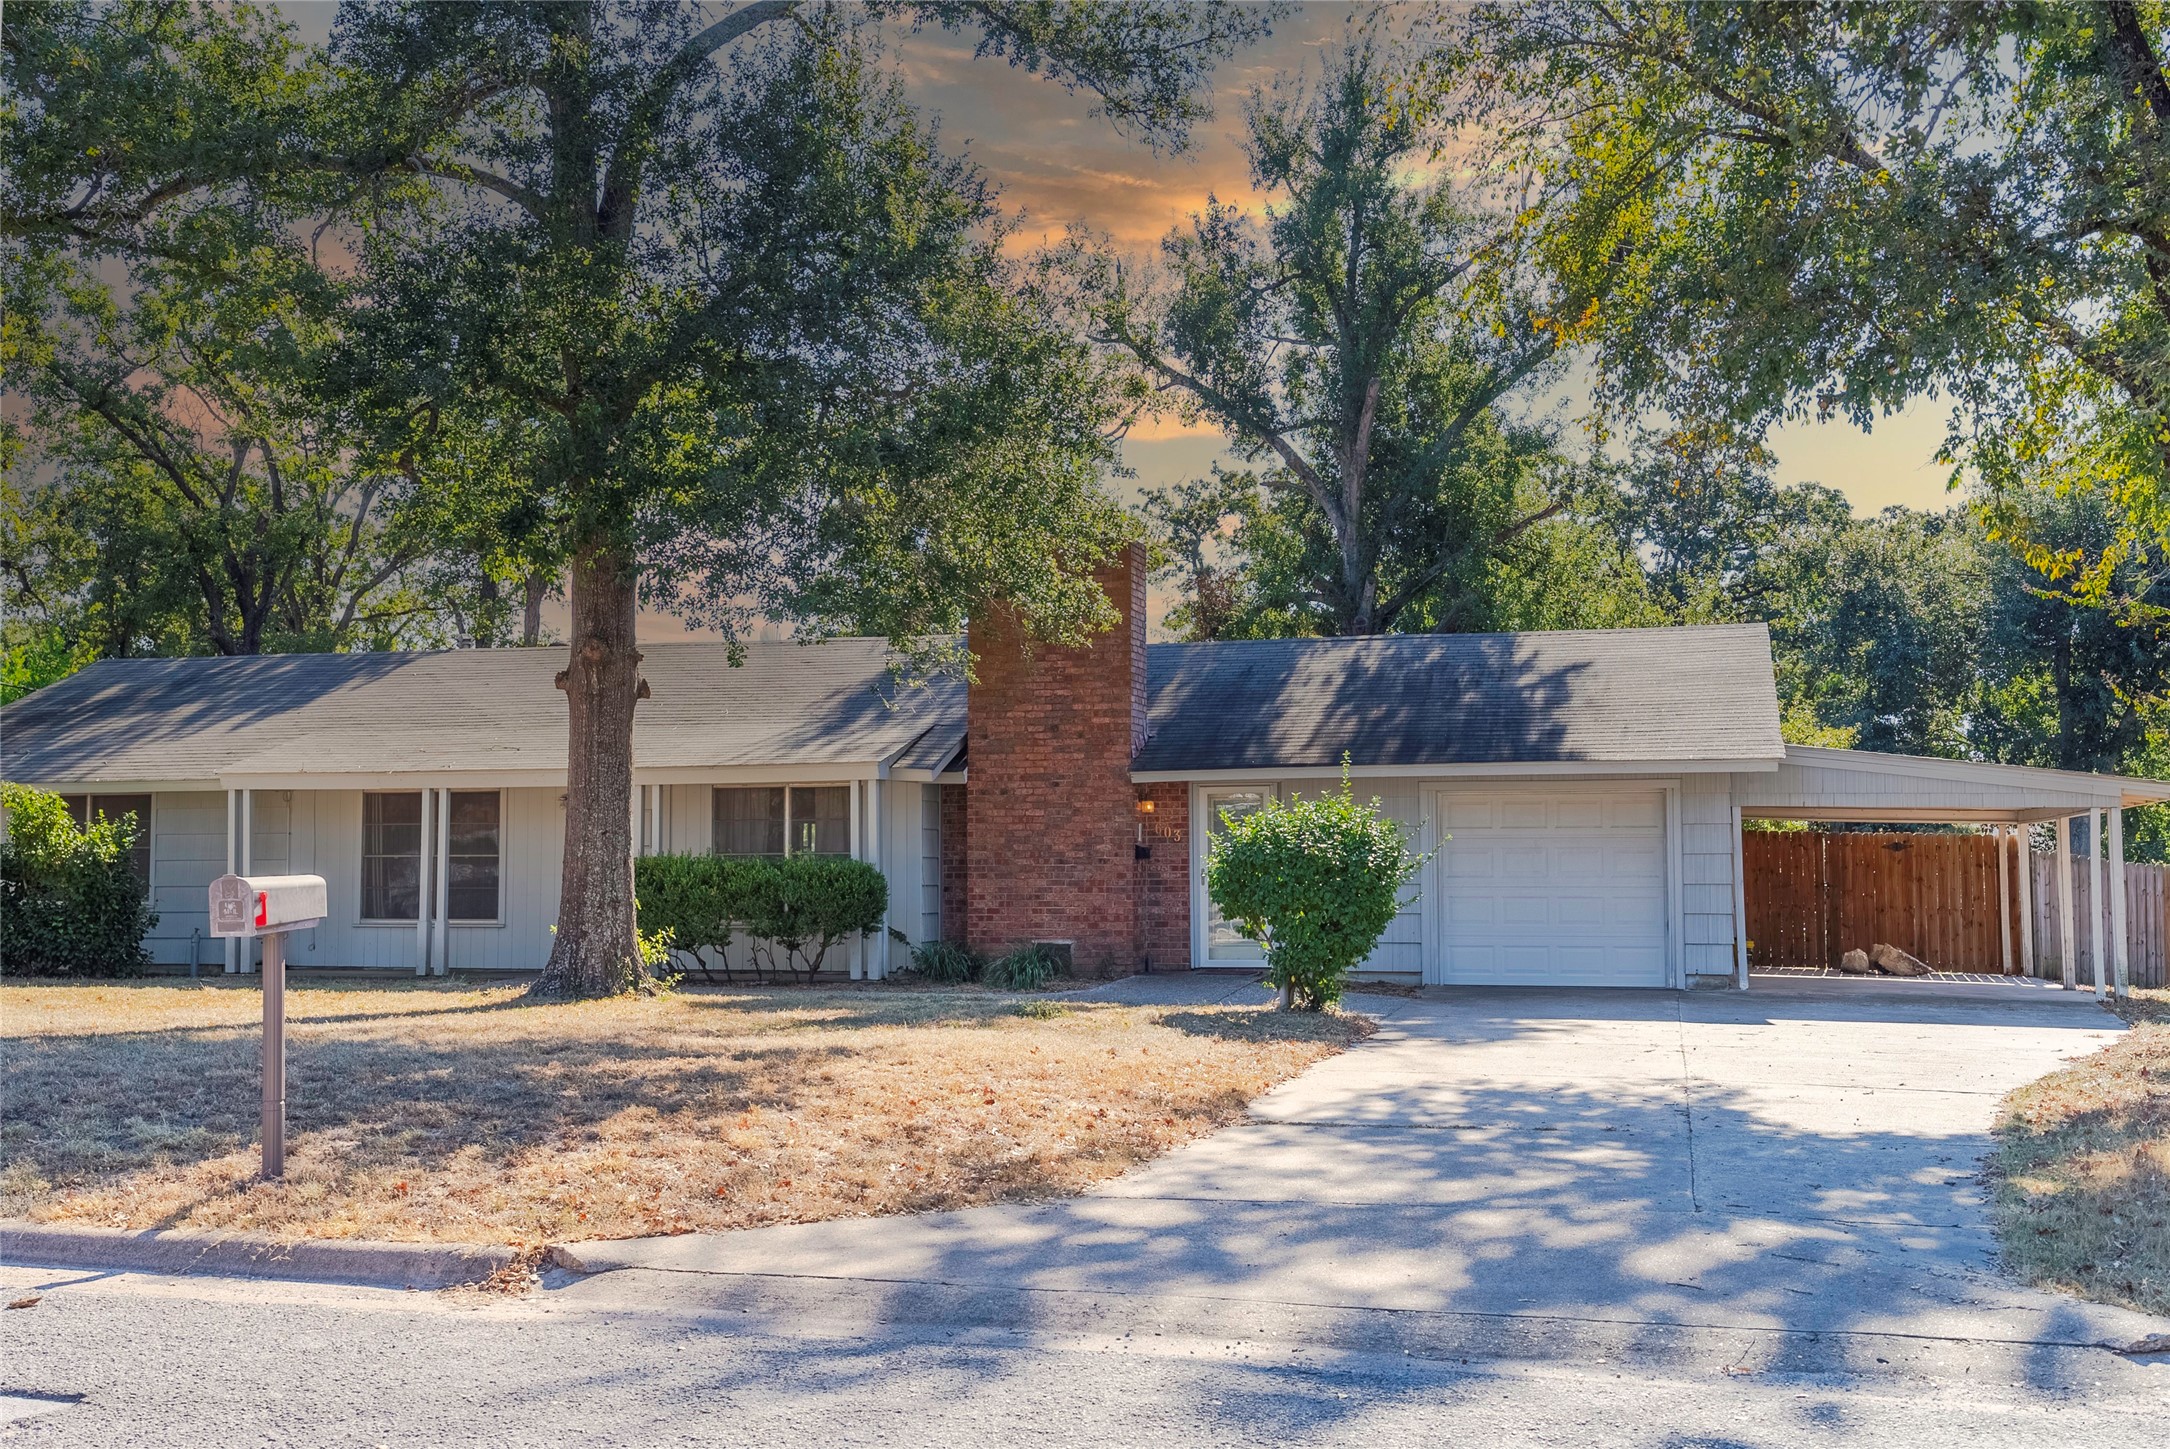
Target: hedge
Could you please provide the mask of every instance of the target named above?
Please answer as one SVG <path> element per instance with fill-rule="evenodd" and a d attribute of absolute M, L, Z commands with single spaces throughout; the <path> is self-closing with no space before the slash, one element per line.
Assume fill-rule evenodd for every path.
<path fill-rule="evenodd" d="M 100 817 L 79 828 L 59 795 L 14 784 L 0 784 L 0 808 L 6 816 L 6 836 L 0 843 L 0 968 L 12 974 L 119 976 L 139 974 L 150 962 L 142 942 L 159 917 L 149 908 L 146 885 L 137 877 L 128 858 L 140 827 L 133 814 L 117 820 Z"/>
<path fill-rule="evenodd" d="M 670 931 L 672 948 L 685 954 L 708 979 L 733 980 L 727 952 L 734 939 L 742 941 L 756 977 L 763 981 L 780 972 L 808 981 L 822 968 L 829 950 L 849 937 L 880 931 L 887 909 L 887 883 L 880 871 L 868 863 L 842 857 L 807 854 L 776 858 L 664 855 L 641 857 L 634 862 L 639 924 L 644 933 Z"/>

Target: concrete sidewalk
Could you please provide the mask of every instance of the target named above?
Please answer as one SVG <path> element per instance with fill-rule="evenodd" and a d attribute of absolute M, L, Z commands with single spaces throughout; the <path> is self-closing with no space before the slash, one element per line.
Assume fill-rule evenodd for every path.
<path fill-rule="evenodd" d="M 1929 992 L 1835 992 L 1770 985 L 1748 994 L 1466 990 L 1352 1000 L 1383 1021 L 1375 1037 L 1260 1098 L 1247 1122 L 1202 1140 L 1077 1200 L 892 1219 L 839 1221 L 712 1235 L 573 1246 L 566 1259 L 587 1268 L 856 1283 L 875 1297 L 939 1288 L 1409 1312 L 1767 1335 L 1893 1335 L 2002 1343 L 2014 1349 L 2130 1342 L 2170 1326 L 2140 1315 L 2018 1287 L 1998 1276 L 1976 1171 L 2001 1094 L 2111 1040 L 2120 1024 L 2064 994 L 2018 993 L 1992 1001 Z M 1237 978 L 1145 978 L 1095 990 L 1117 999 L 1217 1000 L 1258 988 Z"/>

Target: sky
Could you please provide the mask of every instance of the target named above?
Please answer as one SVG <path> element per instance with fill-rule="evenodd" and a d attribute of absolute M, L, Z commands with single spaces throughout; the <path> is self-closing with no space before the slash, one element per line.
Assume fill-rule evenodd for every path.
<path fill-rule="evenodd" d="M 1215 116 L 1196 130 L 1187 153 L 1161 156 L 1091 115 L 1090 101 L 1037 78 L 972 56 L 970 39 L 925 32 L 902 39 L 896 50 L 914 100 L 940 118 L 946 144 L 969 155 L 1000 187 L 1006 207 L 1022 215 L 1024 240 L 1059 238 L 1067 225 L 1079 220 L 1121 244 L 1146 250 L 1201 209 L 1209 195 L 1257 206 L 1239 141 L 1245 97 L 1281 72 L 1315 69 L 1361 11 L 1356 5 L 1310 2 L 1274 26 L 1273 35 L 1224 64 L 1214 75 Z M 1864 515 L 1894 504 L 1927 509 L 1947 506 L 1947 468 L 1933 461 L 1946 430 L 1946 409 L 1926 400 L 1864 432 L 1845 421 L 1785 424 L 1771 438 L 1780 482 L 1813 481 L 1839 488 Z M 1226 450 L 1211 429 L 1151 420 L 1125 443 L 1125 461 L 1140 488 L 1202 475 Z M 1572 376 L 1548 396 L 1527 402 L 1571 424 L 1583 400 Z"/>
<path fill-rule="evenodd" d="M 971 158 L 999 188 L 1004 207 L 1020 217 L 1019 244 L 1057 239 L 1078 221 L 1124 245 L 1144 252 L 1202 208 L 1209 195 L 1258 207 L 1239 141 L 1246 95 L 1285 72 L 1315 69 L 1362 11 L 1356 4 L 1308 3 L 1274 24 L 1272 34 L 1219 67 L 1213 78 L 1214 115 L 1195 129 L 1185 152 L 1158 152 L 1093 115 L 1091 99 L 997 61 L 973 57 L 973 36 L 929 30 L 894 34 L 892 50 L 913 102 L 938 120 L 944 145 Z M 1864 432 L 1846 421 L 1792 423 L 1778 428 L 1770 439 L 1779 482 L 1815 481 L 1840 489 L 1862 515 L 1896 504 L 1925 509 L 1947 506 L 1946 468 L 1933 462 L 1946 426 L 1946 409 L 1927 399 Z M 1215 460 L 1231 458 L 1216 432 L 1170 419 L 1148 419 L 1125 440 L 1122 460 L 1135 476 L 1119 486 L 1126 494 L 1203 475 Z M 1585 400 L 1572 372 L 1544 395 L 1522 401 L 1572 428 Z M 279 7 L 311 41 L 327 37 L 335 5 L 291 0 Z M 726 3 L 700 7 L 718 15 L 734 7 Z"/>

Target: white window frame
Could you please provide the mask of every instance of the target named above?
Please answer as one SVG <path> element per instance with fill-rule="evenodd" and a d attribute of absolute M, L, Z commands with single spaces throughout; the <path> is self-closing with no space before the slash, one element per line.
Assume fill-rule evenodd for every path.
<path fill-rule="evenodd" d="M 426 791 L 421 787 L 410 789 L 364 790 L 356 792 L 357 814 L 356 819 L 358 851 L 355 861 L 357 893 L 355 925 L 415 930 L 419 920 L 427 920 L 430 903 L 419 883 L 417 889 L 419 914 L 414 918 L 391 918 L 370 916 L 366 914 L 367 811 L 366 802 L 368 796 L 413 794 L 419 802 Z M 426 838 L 419 841 L 418 865 L 428 858 L 434 843 Z"/>
<path fill-rule="evenodd" d="M 715 795 L 720 791 L 749 789 L 782 790 L 784 797 L 783 828 L 783 855 L 778 857 L 758 856 L 737 858 L 762 859 L 779 859 L 806 852 L 795 852 L 792 847 L 791 792 L 797 789 L 844 789 L 855 798 L 859 781 L 813 780 L 772 783 L 713 783 L 709 786 L 711 797 L 709 854 L 720 854 L 717 848 L 714 805 Z M 855 808 L 847 816 L 847 846 L 842 852 L 812 852 L 842 858 L 860 859 L 859 830 Z"/>

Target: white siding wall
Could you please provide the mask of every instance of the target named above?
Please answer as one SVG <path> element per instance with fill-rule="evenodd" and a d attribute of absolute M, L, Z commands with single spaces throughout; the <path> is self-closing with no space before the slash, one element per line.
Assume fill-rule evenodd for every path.
<path fill-rule="evenodd" d="M 1688 776 L 1681 780 L 1678 859 L 1681 878 L 1682 966 L 1689 975 L 1731 975 L 1734 969 L 1732 776 Z M 1426 903 L 1422 898 L 1420 873 L 1373 955 L 1360 968 L 1363 972 L 1420 973 L 1424 965 Z M 1375 778 L 1357 782 L 1359 796 L 1377 795 L 1387 815 L 1403 826 L 1413 843 L 1429 850 L 1439 846 L 1437 822 L 1429 819 L 1423 802 L 1449 781 Z M 1282 799 L 1321 793 L 1330 788 L 1315 781 L 1286 781 L 1277 786 Z M 1195 913 L 1200 921 L 1207 910 L 1194 865 Z M 1558 788 L 1558 780 L 1531 781 L 1532 788 Z"/>
<path fill-rule="evenodd" d="M 942 904 L 940 787 L 936 784 L 920 785 L 922 826 L 920 843 L 921 877 L 920 928 L 918 938 L 926 942 L 943 938 Z"/>
<path fill-rule="evenodd" d="M 939 937 L 939 811 L 936 787 L 920 783 L 893 780 L 880 782 L 882 827 L 881 862 L 889 884 L 888 924 L 916 943 Z M 892 942 L 891 965 L 893 972 L 908 964 L 908 947 Z"/>
<path fill-rule="evenodd" d="M 1381 936 L 1379 945 L 1357 970 L 1367 973 L 1420 974 L 1423 966 L 1424 934 L 1422 872 L 1407 885 L 1401 908 Z M 1423 803 L 1427 789 L 1421 781 L 1397 779 L 1357 780 L 1355 789 L 1359 799 L 1379 798 L 1383 812 L 1400 826 L 1413 849 L 1427 850 L 1430 826 Z M 1339 792 L 1340 784 L 1306 780 L 1279 782 L 1275 788 L 1280 799 L 1291 800 Z M 1194 861 L 1194 939 L 1210 907 L 1206 904 L 1198 864 Z M 1194 818 L 1203 822 L 1202 809 L 1194 808 Z"/>
<path fill-rule="evenodd" d="M 1679 854 L 1683 935 L 1682 967 L 1689 976 L 1731 976 L 1735 973 L 1734 864 L 1731 776 L 1692 775 L 1683 777 L 1679 793 L 1681 838 Z"/>
<path fill-rule="evenodd" d="M 290 940 L 288 960 L 294 966 L 370 967 L 414 970 L 417 936 L 413 922 L 385 925 L 360 923 L 361 792 L 258 791 L 254 801 L 251 867 L 258 873 L 314 872 L 326 878 L 329 913 L 325 924 Z M 549 954 L 556 915 L 563 837 L 562 792 L 552 788 L 505 790 L 500 883 L 502 925 L 453 923 L 448 934 L 451 969 L 539 969 Z M 191 930 L 206 928 L 206 890 L 226 866 L 223 792 L 159 794 L 154 806 L 153 899 L 161 917 L 149 943 L 156 962 L 187 964 Z M 217 969 L 223 949 L 205 937 L 200 958 L 209 969 Z"/>
<path fill-rule="evenodd" d="M 156 795 L 153 802 L 151 899 L 160 918 L 146 942 L 154 961 L 175 965 L 188 964 L 192 930 L 205 932 L 198 946 L 199 959 L 211 972 L 222 970 L 223 948 L 208 937 L 207 887 L 226 870 L 225 793 L 215 792 L 164 792 Z"/>

